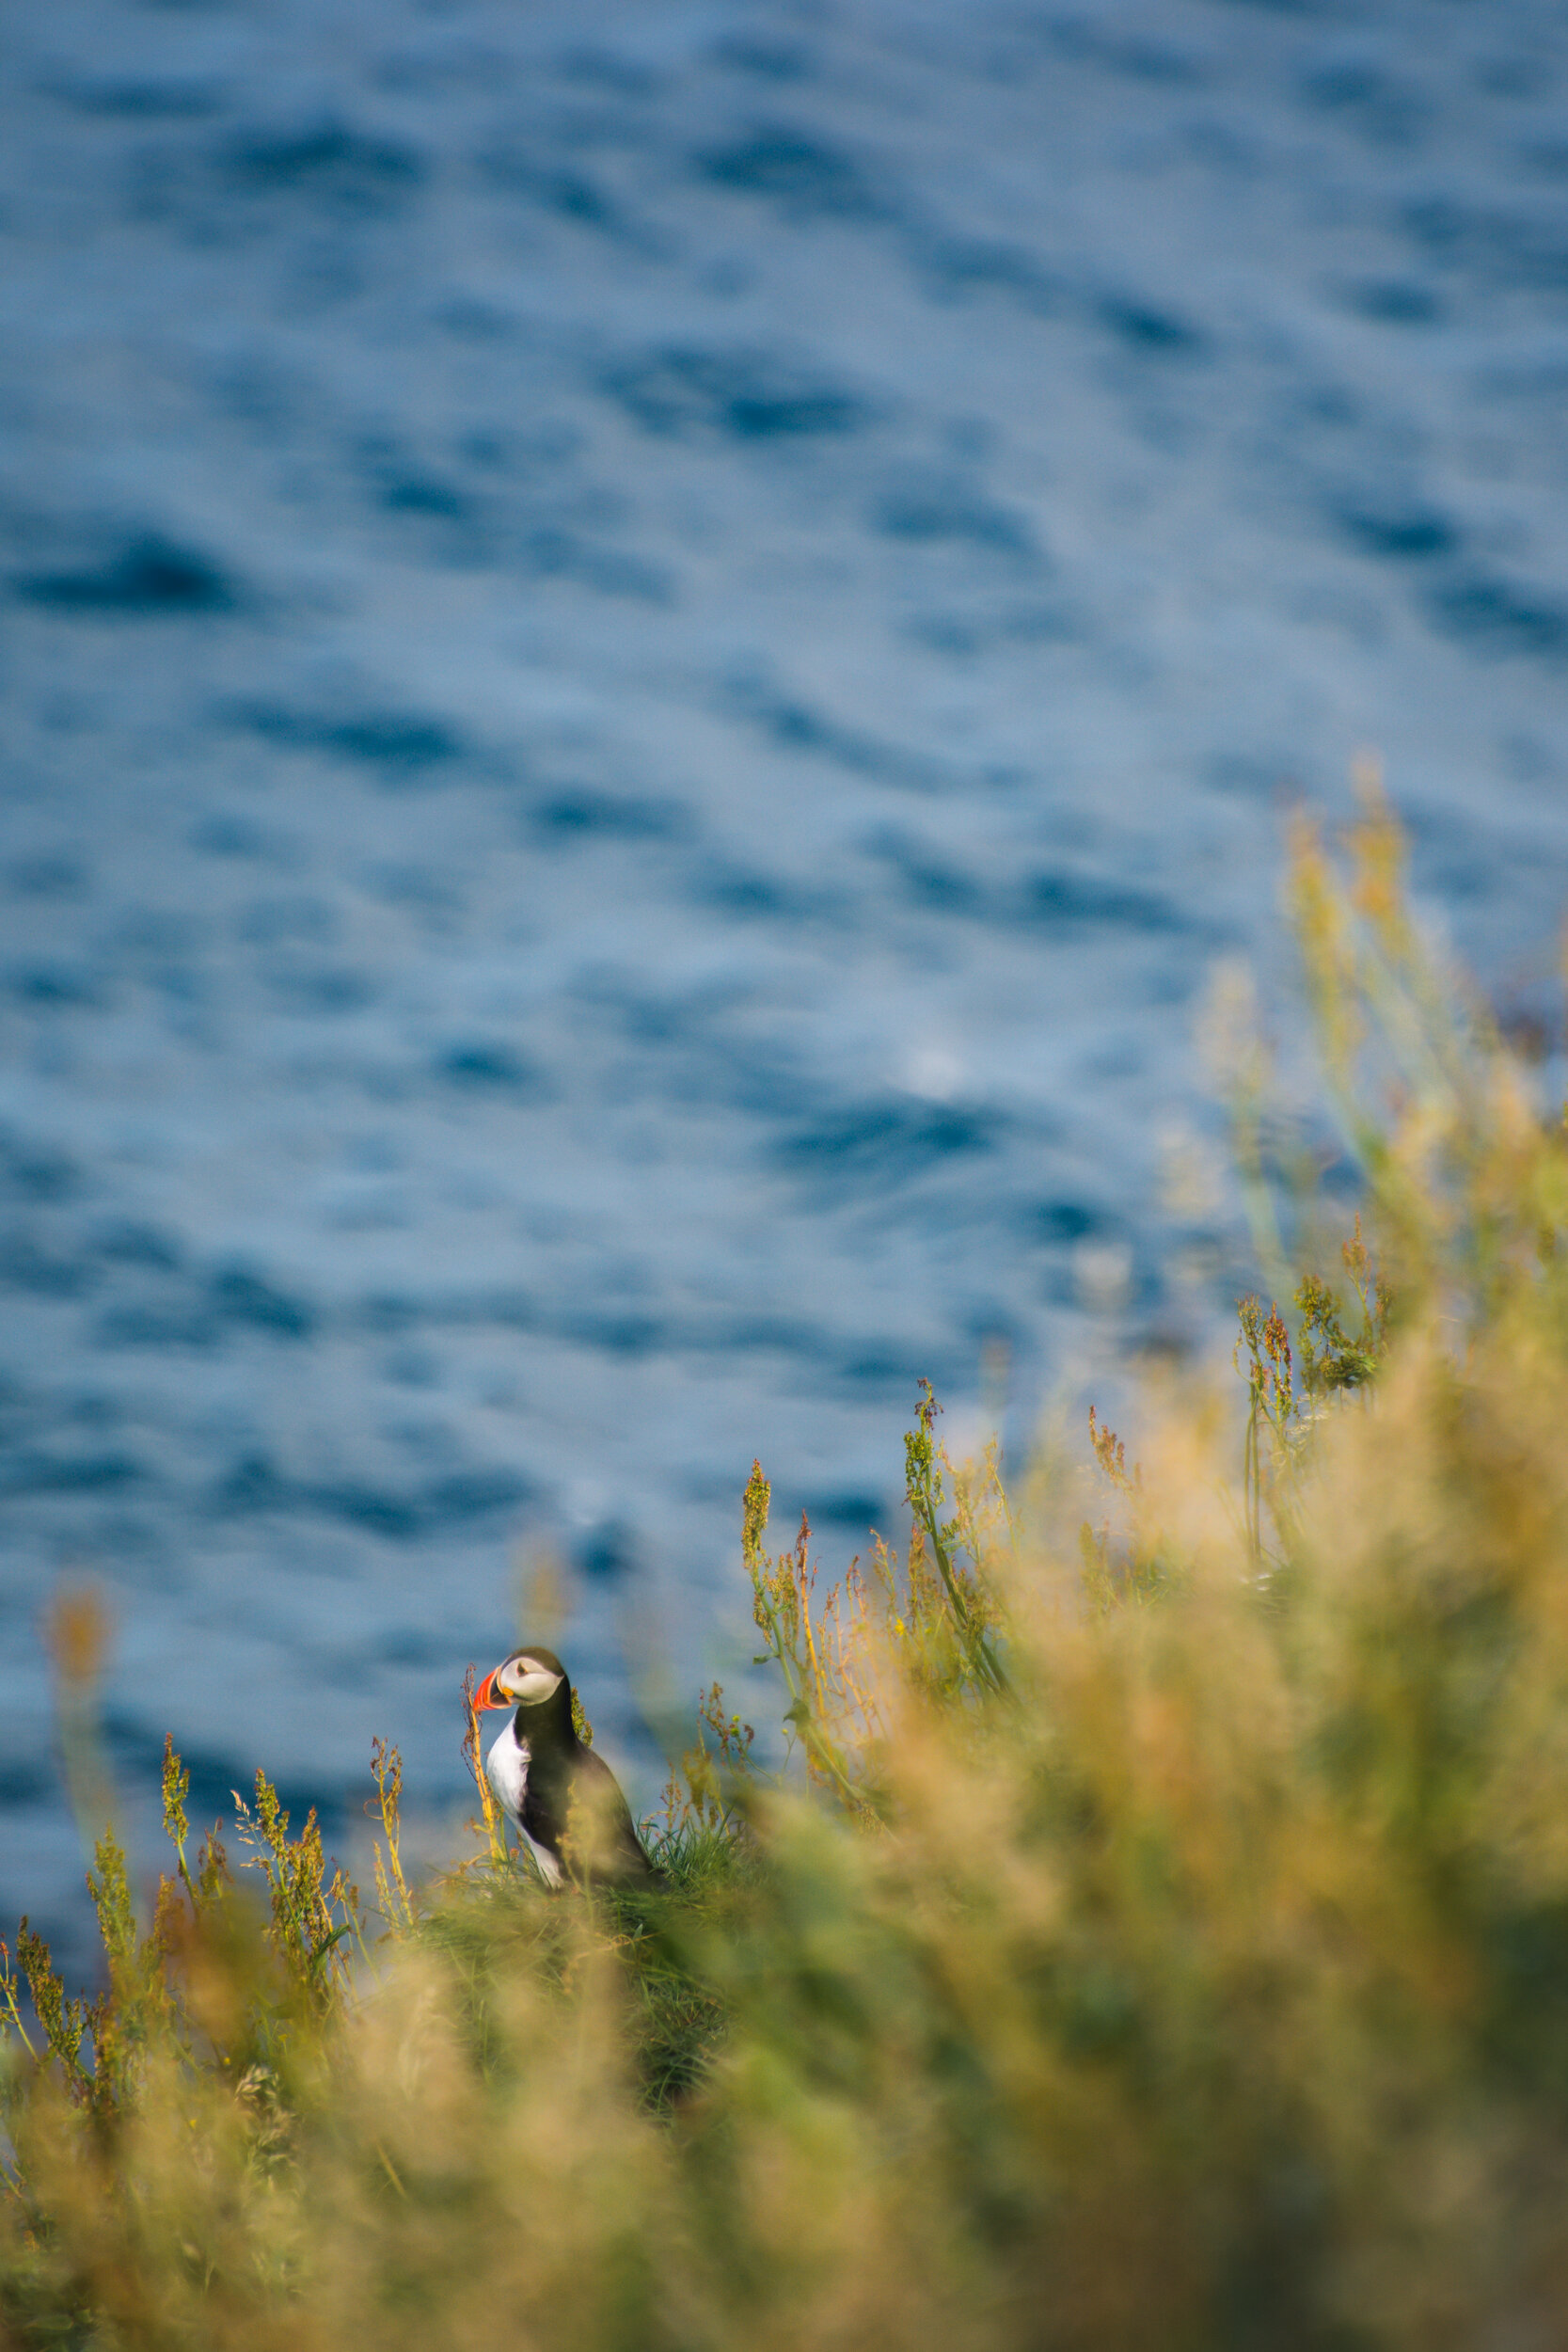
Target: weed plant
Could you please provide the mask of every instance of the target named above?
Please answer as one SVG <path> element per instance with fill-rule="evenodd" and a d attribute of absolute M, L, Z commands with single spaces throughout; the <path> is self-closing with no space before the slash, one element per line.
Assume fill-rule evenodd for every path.
<path fill-rule="evenodd" d="M 417 1891 L 401 1865 L 396 1754 L 377 1750 L 375 1905 L 329 1867 L 313 1820 L 294 1831 L 263 1774 L 230 1833 L 187 1860 L 186 1778 L 171 1749 L 163 1784 L 172 1862 L 141 1922 L 113 1835 L 99 1837 L 91 1878 L 108 1978 L 93 2002 L 71 1997 L 25 1928 L 0 1980 L 8 2023 L 0 2325 L 17 2346 L 412 2349 L 499 2339 L 549 2352 L 926 2352 L 1548 2347 L 1563 2341 L 1568 2273 L 1568 1146 L 1488 1025 L 1419 942 L 1405 907 L 1397 829 L 1374 803 L 1338 862 L 1306 831 L 1293 843 L 1290 887 L 1333 1108 L 1364 1180 L 1354 1232 L 1240 1310 L 1241 1413 L 1196 1381 L 1143 1399 L 1135 1449 L 1094 1420 L 1089 1519 L 1063 1480 L 949 1460 L 929 1391 L 907 1441 L 908 1545 L 881 1543 L 824 1591 L 808 1534 L 774 1551 L 760 1468 L 742 1502 L 742 1555 L 794 1758 L 782 1773 L 754 1767 L 752 1732 L 712 1688 L 650 1838 L 664 1879 L 650 1891 L 545 1890 L 483 1813 L 472 1858 Z M 1237 1152 L 1255 1195 L 1270 1171 L 1263 1087 L 1248 1081 Z"/>

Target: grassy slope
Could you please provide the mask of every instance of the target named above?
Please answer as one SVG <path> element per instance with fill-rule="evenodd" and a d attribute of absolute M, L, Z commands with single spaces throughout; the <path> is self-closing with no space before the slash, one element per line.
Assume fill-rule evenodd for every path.
<path fill-rule="evenodd" d="M 1374 814 L 1342 881 L 1309 839 L 1297 843 L 1292 889 L 1335 1104 L 1366 1171 L 1369 1241 L 1289 1313 L 1243 1317 L 1249 1434 L 1236 1483 L 1232 1423 L 1202 1395 L 1149 1396 L 1132 1466 L 1097 1428 L 1104 1517 L 1081 1530 L 1045 1492 L 1012 1510 L 990 1465 L 954 1472 L 925 1412 L 908 1440 L 911 1546 L 826 1595 L 805 1548 L 771 1553 L 760 1472 L 745 1499 L 744 1554 L 804 1769 L 781 1784 L 746 1772 L 744 1738 L 711 1693 L 653 1894 L 547 1893 L 484 1864 L 421 1910 L 400 1894 L 391 1805 L 380 1943 L 309 1844 L 257 1809 L 269 1905 L 249 1913 L 212 1862 L 178 1867 L 150 1938 L 136 1939 L 110 1851 L 97 1864 L 115 1993 L 97 2019 L 74 2018 L 58 1988 L 47 2064 L 14 2046 L 8 2099 L 15 2178 L 0 2207 L 0 2312 L 18 2344 L 415 2347 L 504 2334 L 540 2347 L 1113 2347 L 1550 2345 L 1568 2300 L 1568 1153 L 1479 1019 L 1454 1009 L 1405 923 L 1392 826 Z M 1261 1093 L 1241 1103 L 1243 1172 L 1261 1175 Z"/>

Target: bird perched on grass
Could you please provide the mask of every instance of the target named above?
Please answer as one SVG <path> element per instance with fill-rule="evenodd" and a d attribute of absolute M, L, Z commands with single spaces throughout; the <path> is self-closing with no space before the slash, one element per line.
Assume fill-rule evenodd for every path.
<path fill-rule="evenodd" d="M 489 1750 L 484 1766 L 489 1784 L 504 1812 L 524 1832 L 549 1884 L 560 1884 L 567 1874 L 582 1882 L 628 1883 L 648 1883 L 656 1876 L 639 1839 L 626 1801 L 609 1768 L 578 1736 L 574 1723 L 572 1688 L 560 1659 L 547 1648 L 536 1645 L 515 1651 L 486 1677 L 474 1694 L 475 1709 L 515 1708 L 512 1718 Z"/>

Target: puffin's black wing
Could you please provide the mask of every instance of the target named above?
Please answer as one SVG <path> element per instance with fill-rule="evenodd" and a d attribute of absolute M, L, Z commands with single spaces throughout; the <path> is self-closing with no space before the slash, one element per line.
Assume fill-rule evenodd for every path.
<path fill-rule="evenodd" d="M 655 1874 L 638 1836 L 626 1800 L 608 1765 L 592 1749 L 580 1748 L 578 1765 L 578 1786 L 580 1797 L 592 1809 L 596 1834 L 595 1866 L 599 1874 L 626 1881 L 649 1881 Z"/>
<path fill-rule="evenodd" d="M 635 1831 L 628 1805 L 610 1768 L 591 1750 L 577 1742 L 560 1761 L 538 1755 L 530 1772 L 521 1824 L 534 1841 L 546 1849 L 573 1876 L 589 1881 L 630 1883 L 650 1881 L 655 1874 Z"/>

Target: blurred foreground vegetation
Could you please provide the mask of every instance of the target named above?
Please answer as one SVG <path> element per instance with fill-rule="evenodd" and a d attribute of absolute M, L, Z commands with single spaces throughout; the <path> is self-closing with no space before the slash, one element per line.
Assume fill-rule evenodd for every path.
<path fill-rule="evenodd" d="M 823 1589 L 807 1539 L 775 1552 L 760 1470 L 744 1499 L 743 1550 L 795 1765 L 769 1775 L 716 1688 L 652 1836 L 666 1880 L 654 1893 L 545 1892 L 485 1820 L 473 1860 L 416 1892 L 399 1865 L 396 1756 L 380 1750 L 376 1905 L 367 1908 L 260 1782 L 251 1810 L 190 1859 L 179 1758 L 165 1771 L 172 1867 L 141 1921 L 112 1836 L 92 1871 L 110 1989 L 91 2005 L 71 1999 L 30 1934 L 10 1954 L 0 2256 L 0 2335 L 16 2345 L 303 2347 L 508 2344 L 628 2352 L 903 2347 L 1552 2347 L 1568 2328 L 1568 1148 L 1480 1012 L 1465 1003 L 1409 926 L 1394 824 L 1373 804 L 1338 864 L 1303 832 L 1290 879 L 1331 1105 L 1365 1187 L 1355 1229 L 1325 1248 L 1274 1113 L 1260 1047 L 1235 1057 L 1238 1156 L 1274 1295 L 1242 1302 L 1237 1391 L 1149 1388 L 1132 1445 L 1095 1421 L 1093 1517 L 1048 1464 L 1005 1493 L 995 1458 L 950 1464 L 928 1392 L 906 1445 L 911 1535 Z"/>

